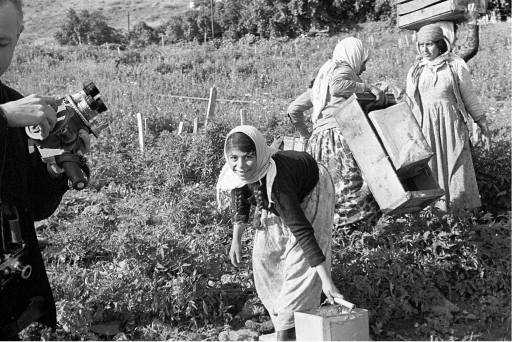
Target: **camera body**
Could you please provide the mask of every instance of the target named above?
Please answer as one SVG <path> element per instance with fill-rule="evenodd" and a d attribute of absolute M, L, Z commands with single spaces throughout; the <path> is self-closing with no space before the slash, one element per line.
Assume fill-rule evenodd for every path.
<path fill-rule="evenodd" d="M 31 126 L 26 128 L 26 132 L 40 152 L 43 162 L 51 164 L 56 164 L 64 169 L 70 181 L 71 186 L 76 190 L 82 190 L 87 186 L 90 175 L 90 171 L 87 165 L 85 157 L 78 152 L 82 146 L 82 142 L 79 136 L 79 131 L 82 129 L 93 135 L 97 138 L 101 131 L 109 125 L 104 122 L 98 122 L 95 118 L 101 113 L 108 109 L 102 100 L 100 93 L 95 84 L 91 82 L 85 85 L 82 90 L 74 94 L 66 96 L 57 100 L 57 121 L 54 127 L 47 137 L 43 139 L 40 126 Z"/>

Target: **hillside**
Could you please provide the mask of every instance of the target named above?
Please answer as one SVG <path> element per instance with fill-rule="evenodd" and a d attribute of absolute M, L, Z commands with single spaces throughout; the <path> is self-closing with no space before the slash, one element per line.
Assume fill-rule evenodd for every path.
<path fill-rule="evenodd" d="M 25 30 L 21 38 L 22 42 L 28 42 L 45 41 L 53 39 L 53 36 L 65 19 L 68 11 L 72 8 L 79 12 L 83 10 L 94 11 L 99 9 L 109 21 L 110 26 L 119 29 L 127 30 L 128 24 L 128 13 L 130 20 L 130 26 L 133 27 L 137 22 L 144 21 L 151 26 L 156 26 L 161 24 L 167 20 L 171 16 L 180 14 L 189 8 L 190 0 L 184 0 L 92 0 L 88 1 L 74 0 L 59 1 L 51 0 L 24 0 L 25 22 Z"/>

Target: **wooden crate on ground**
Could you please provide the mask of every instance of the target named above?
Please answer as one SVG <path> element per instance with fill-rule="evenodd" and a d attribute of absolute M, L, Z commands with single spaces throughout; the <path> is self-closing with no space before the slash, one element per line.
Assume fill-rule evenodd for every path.
<path fill-rule="evenodd" d="M 464 11 L 470 3 L 475 3 L 477 10 L 480 14 L 486 14 L 487 8 L 488 0 L 446 0 L 442 1 L 436 0 L 397 0 L 397 26 L 402 29 L 419 30 L 422 26 L 439 21 L 445 21 L 462 22 L 465 20 Z"/>
<path fill-rule="evenodd" d="M 371 191 L 384 214 L 391 215 L 419 211 L 444 195 L 444 191 L 439 186 L 427 164 L 419 173 L 411 177 L 400 179 L 377 133 L 374 129 L 368 117 L 368 113 L 373 109 L 384 109 L 371 107 L 374 100 L 373 94 L 356 94 L 349 98 L 335 113 L 335 118 L 339 125 L 343 135 Z"/>
<path fill-rule="evenodd" d="M 318 309 L 313 309 L 296 312 L 294 313 L 296 337 L 297 341 L 370 341 L 369 330 L 369 323 L 368 310 L 357 308 L 352 311 L 349 316 L 347 313 L 340 313 L 330 314 Z"/>

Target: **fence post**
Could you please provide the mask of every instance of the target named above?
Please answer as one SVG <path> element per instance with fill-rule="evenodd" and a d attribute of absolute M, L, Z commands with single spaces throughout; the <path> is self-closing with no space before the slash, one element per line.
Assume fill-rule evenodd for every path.
<path fill-rule="evenodd" d="M 183 130 L 183 123 L 182 120 L 179 124 L 178 133 L 176 134 L 180 135 L 181 135 L 181 134 Z"/>
<path fill-rule="evenodd" d="M 241 109 L 240 112 L 241 125 L 247 125 L 247 115 L 245 110 L 243 109 Z"/>
<path fill-rule="evenodd" d="M 210 93 L 208 106 L 206 116 L 205 124 L 205 128 L 207 127 L 207 123 L 209 119 L 213 118 L 215 113 L 215 108 L 217 93 L 217 91 L 215 87 L 213 87 L 210 89 Z"/>
<path fill-rule="evenodd" d="M 193 123 L 193 134 L 197 134 L 198 132 L 198 119 L 196 118 L 194 118 Z"/>
<path fill-rule="evenodd" d="M 139 142 L 141 153 L 144 153 L 144 133 L 143 120 L 143 116 L 141 113 L 137 113 L 138 130 L 139 134 Z"/>

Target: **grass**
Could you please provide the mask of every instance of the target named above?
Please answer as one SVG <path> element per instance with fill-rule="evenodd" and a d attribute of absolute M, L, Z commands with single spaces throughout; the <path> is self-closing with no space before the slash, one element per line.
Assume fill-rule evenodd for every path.
<path fill-rule="evenodd" d="M 217 339 L 218 333 L 233 323 L 242 302 L 253 294 L 249 262 L 241 270 L 232 269 L 226 257 L 230 236 L 228 220 L 216 210 L 214 183 L 222 162 L 222 139 L 226 132 L 238 123 L 241 108 L 247 111 L 249 123 L 261 128 L 270 142 L 277 134 L 294 133 L 285 116 L 287 104 L 305 89 L 311 77 L 329 56 L 338 40 L 350 34 L 367 41 L 373 36 L 375 53 L 362 77 L 371 82 L 386 80 L 404 88 L 406 74 L 414 59 L 414 46 L 398 46 L 398 40 L 408 34 L 378 23 L 371 23 L 337 36 L 259 41 L 247 36 L 240 42 L 223 41 L 220 47 L 191 43 L 118 52 L 94 47 L 20 44 L 12 65 L 2 81 L 26 94 L 63 95 L 79 91 L 83 82 L 95 81 L 109 110 L 100 117 L 111 125 L 93 143 L 90 159 L 94 177 L 86 190 L 68 192 L 56 213 L 46 221 L 46 228 L 39 233 L 50 238 L 51 244 L 44 253 L 59 312 L 59 329 L 54 333 L 34 325 L 26 332 L 31 339 L 59 340 L 108 339 L 90 331 L 97 323 L 119 321 L 121 331 L 117 339 L 148 340 L 172 339 L 176 340 Z M 481 27 L 481 49 L 469 65 L 478 95 L 489 116 L 495 140 L 510 141 L 510 22 Z M 488 222 L 478 231 L 504 232 L 503 239 L 491 236 L 488 242 L 494 249 L 496 264 L 481 266 L 487 271 L 485 280 L 492 291 L 460 295 L 475 313 L 480 299 L 495 296 L 504 299 L 502 304 L 484 304 L 487 309 L 478 311 L 481 326 L 474 328 L 469 324 L 456 336 L 468 339 L 473 330 L 485 331 L 506 319 L 510 306 L 510 285 L 501 288 L 503 279 L 510 279 L 510 258 L 501 248 L 508 240 L 506 227 Z M 372 318 L 373 331 L 381 331 L 373 339 L 387 339 L 394 319 L 410 322 L 407 339 L 448 339 L 451 333 L 443 324 L 455 324 L 447 320 L 439 322 L 416 316 L 406 321 L 400 309 L 388 313 L 381 307 Z M 208 97 L 210 87 L 217 87 L 219 99 L 250 100 L 250 104 L 218 103 L 209 133 L 176 135 L 179 122 L 185 122 L 185 131 L 191 132 L 194 117 L 203 122 L 208 102 L 174 98 L 166 95 Z M 147 120 L 146 153 L 140 154 L 138 144 L 137 113 L 142 113 Z M 384 245 L 382 253 L 363 244 L 354 255 L 388 255 Z M 447 227 L 430 219 L 440 229 L 461 229 L 455 234 L 466 234 L 476 228 L 472 225 Z M 478 339 L 509 339 L 510 331 L 497 331 L 492 335 L 478 335 Z M 196 183 L 183 183 L 183 175 L 196 170 L 202 178 Z M 460 244 L 461 255 L 475 248 L 469 240 Z M 366 286 L 377 294 L 370 301 L 385 297 L 371 282 Z M 397 227 L 395 238 L 400 239 L 405 230 L 420 229 L 413 227 Z M 456 278 L 463 272 L 455 266 L 447 271 Z M 251 243 L 249 234 L 244 252 L 249 261 Z M 483 277 L 469 270 L 470 280 L 475 282 Z M 414 283 L 412 288 L 427 291 L 422 283 Z M 115 6 L 114 2 L 104 1 L 102 7 Z M 350 291 L 341 279 L 340 289 Z M 383 263 L 376 257 L 375 267 Z M 435 331 L 431 337 L 425 329 Z"/>

